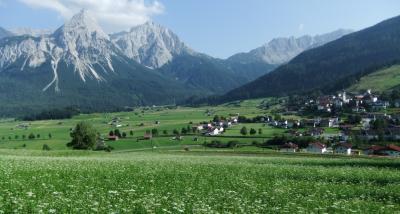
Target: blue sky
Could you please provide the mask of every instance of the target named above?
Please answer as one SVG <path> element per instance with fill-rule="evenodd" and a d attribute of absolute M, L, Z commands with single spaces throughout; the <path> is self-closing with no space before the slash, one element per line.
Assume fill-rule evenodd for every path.
<path fill-rule="evenodd" d="M 171 29 L 186 43 L 195 50 L 206 53 L 212 56 L 224 58 L 238 52 L 248 51 L 259 46 L 276 37 L 287 36 L 298 36 L 306 34 L 312 35 L 325 33 L 341 28 L 357 30 L 370 26 L 388 18 L 400 15 L 400 2 L 396 0 L 250 0 L 118 0 L 96 0 L 96 6 L 91 5 L 89 0 L 82 0 L 81 4 L 76 0 L 72 1 L 64 0 L 0 0 L 0 26 L 7 28 L 23 27 L 44 28 L 54 29 L 58 27 L 81 6 L 87 9 L 96 11 L 101 19 L 100 23 L 110 32 L 126 29 L 131 25 L 135 25 L 150 19 Z M 120 19 L 111 20 L 102 17 L 102 14 L 111 14 L 121 15 Z M 118 8 L 115 2 L 121 2 Z M 114 2 L 111 7 L 109 2 Z"/>

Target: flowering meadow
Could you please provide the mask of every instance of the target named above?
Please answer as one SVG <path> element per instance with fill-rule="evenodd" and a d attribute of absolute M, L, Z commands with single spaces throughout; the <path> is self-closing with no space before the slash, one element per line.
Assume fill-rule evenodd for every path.
<path fill-rule="evenodd" d="M 400 213 L 400 160 L 384 159 L 287 156 L 283 155 L 264 155 L 253 156 L 234 154 L 218 154 L 208 153 L 202 154 L 177 152 L 161 153 L 156 152 L 140 153 L 90 153 L 59 153 L 24 152 L 7 150 L 7 152 L 0 151 L 0 213 L 183 213 Z"/>

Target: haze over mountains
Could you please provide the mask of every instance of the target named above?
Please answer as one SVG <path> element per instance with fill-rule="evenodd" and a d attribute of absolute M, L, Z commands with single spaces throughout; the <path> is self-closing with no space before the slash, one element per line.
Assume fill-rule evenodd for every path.
<path fill-rule="evenodd" d="M 75 105 L 86 111 L 95 111 L 112 110 L 125 106 L 163 104 L 171 104 L 195 95 L 204 96 L 223 93 L 249 82 L 283 64 L 303 51 L 322 45 L 339 38 L 350 31 L 342 30 L 329 34 L 314 37 L 306 36 L 299 38 L 282 38 L 273 40 L 266 45 L 247 53 L 238 54 L 226 60 L 218 59 L 195 51 L 182 42 L 179 37 L 170 30 L 152 22 L 135 27 L 127 32 L 122 32 L 111 35 L 106 34 L 89 12 L 83 10 L 54 32 L 22 30 L 13 33 L 0 27 L 0 103 L 3 107 L 0 114 L 7 115 L 41 109 L 44 105 L 48 108 Z"/>

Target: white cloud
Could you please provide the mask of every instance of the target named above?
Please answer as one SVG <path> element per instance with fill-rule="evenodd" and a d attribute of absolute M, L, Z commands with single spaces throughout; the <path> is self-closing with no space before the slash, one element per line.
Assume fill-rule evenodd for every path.
<path fill-rule="evenodd" d="M 53 10 L 59 13 L 63 18 L 68 19 L 78 12 L 82 9 L 86 9 L 94 15 L 102 26 L 109 32 L 124 30 L 136 25 L 142 24 L 151 19 L 152 16 L 163 13 L 164 7 L 159 1 L 155 0 L 150 1 L 140 0 L 18 0 L 34 8 L 44 8 Z"/>

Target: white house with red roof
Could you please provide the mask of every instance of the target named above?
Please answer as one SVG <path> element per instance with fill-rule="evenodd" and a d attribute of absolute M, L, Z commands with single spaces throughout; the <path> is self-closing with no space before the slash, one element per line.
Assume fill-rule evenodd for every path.
<path fill-rule="evenodd" d="M 310 143 L 307 148 L 306 147 L 307 152 L 314 153 L 325 153 L 327 152 L 327 148 L 326 145 L 319 142 L 315 142 L 317 143 Z"/>
<path fill-rule="evenodd" d="M 342 154 L 351 155 L 352 151 L 352 145 L 348 143 L 339 143 L 341 144 L 337 144 L 334 148 L 334 153 L 337 154 Z"/>

